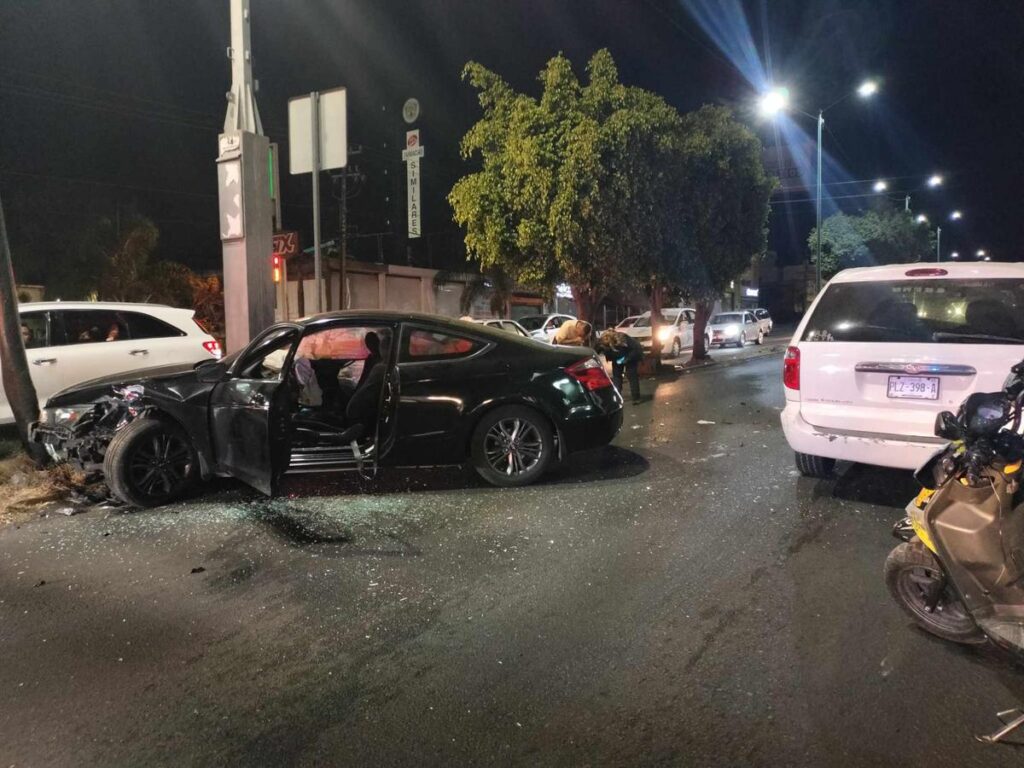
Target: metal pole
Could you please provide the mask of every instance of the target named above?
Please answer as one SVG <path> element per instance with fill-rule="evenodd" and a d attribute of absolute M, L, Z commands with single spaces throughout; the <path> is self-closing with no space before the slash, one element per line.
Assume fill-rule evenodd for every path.
<path fill-rule="evenodd" d="M 817 154 L 816 209 L 816 255 L 815 259 L 816 269 L 816 293 L 821 291 L 821 255 L 822 201 L 822 131 L 824 122 L 823 111 L 819 110 L 817 122 Z"/>
<path fill-rule="evenodd" d="M 906 195 L 905 198 L 905 206 L 904 210 L 907 212 L 911 211 L 910 210 L 910 195 Z"/>
<path fill-rule="evenodd" d="M 323 312 L 322 279 L 321 235 L 320 228 L 320 191 L 319 187 L 320 159 L 320 144 L 319 95 L 316 91 L 310 93 L 312 137 L 312 179 L 314 254 L 314 278 L 315 298 L 314 307 L 316 313 Z"/>
<path fill-rule="evenodd" d="M 936 253 L 937 262 L 941 262 L 941 227 L 937 227 Z"/>
<path fill-rule="evenodd" d="M 347 224 L 348 220 L 347 207 L 347 187 L 348 169 L 343 167 L 341 178 L 341 210 L 342 214 L 341 229 L 341 258 L 340 279 L 341 283 L 340 288 L 340 309 L 347 309 L 346 292 L 346 272 L 348 229 Z"/>

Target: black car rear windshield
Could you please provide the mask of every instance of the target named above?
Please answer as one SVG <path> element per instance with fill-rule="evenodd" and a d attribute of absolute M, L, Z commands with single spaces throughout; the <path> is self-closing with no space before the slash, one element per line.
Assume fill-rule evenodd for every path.
<path fill-rule="evenodd" d="M 802 337 L 803 341 L 905 342 L 918 343 L 1024 343 L 1024 279 L 921 279 L 833 284 L 829 286 L 808 322 Z"/>

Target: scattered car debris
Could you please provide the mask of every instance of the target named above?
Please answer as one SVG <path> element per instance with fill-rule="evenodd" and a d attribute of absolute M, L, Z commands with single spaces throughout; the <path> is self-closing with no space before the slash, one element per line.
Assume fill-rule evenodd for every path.
<path fill-rule="evenodd" d="M 714 421 L 702 419 L 699 419 L 696 423 L 699 425 L 714 425 L 717 423 Z"/>
<path fill-rule="evenodd" d="M 206 571 L 206 568 L 202 566 L 197 566 L 199 567 L 193 567 L 190 572 L 191 574 L 195 574 L 202 573 Z"/>

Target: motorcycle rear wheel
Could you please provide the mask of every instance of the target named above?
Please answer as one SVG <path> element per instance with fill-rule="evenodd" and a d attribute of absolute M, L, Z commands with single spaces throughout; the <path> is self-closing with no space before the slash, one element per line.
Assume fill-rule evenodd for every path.
<path fill-rule="evenodd" d="M 947 583 L 934 609 L 928 610 L 928 589 L 943 578 L 943 572 L 939 563 L 932 553 L 917 540 L 907 543 L 902 543 L 893 549 L 887 558 L 884 569 L 886 584 L 893 598 L 906 614 L 928 632 L 951 642 L 972 645 L 986 642 L 986 638 L 959 599 L 951 585 Z"/>

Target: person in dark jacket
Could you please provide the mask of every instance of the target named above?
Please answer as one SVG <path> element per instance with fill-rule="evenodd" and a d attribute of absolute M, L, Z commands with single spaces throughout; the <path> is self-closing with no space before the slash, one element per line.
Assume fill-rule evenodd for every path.
<path fill-rule="evenodd" d="M 640 343 L 634 338 L 610 328 L 602 333 L 595 348 L 599 353 L 604 355 L 608 361 L 612 363 L 612 379 L 619 392 L 623 394 L 623 371 L 628 375 L 633 405 L 640 402 L 640 392 L 638 366 L 643 357 L 643 349 Z"/>

